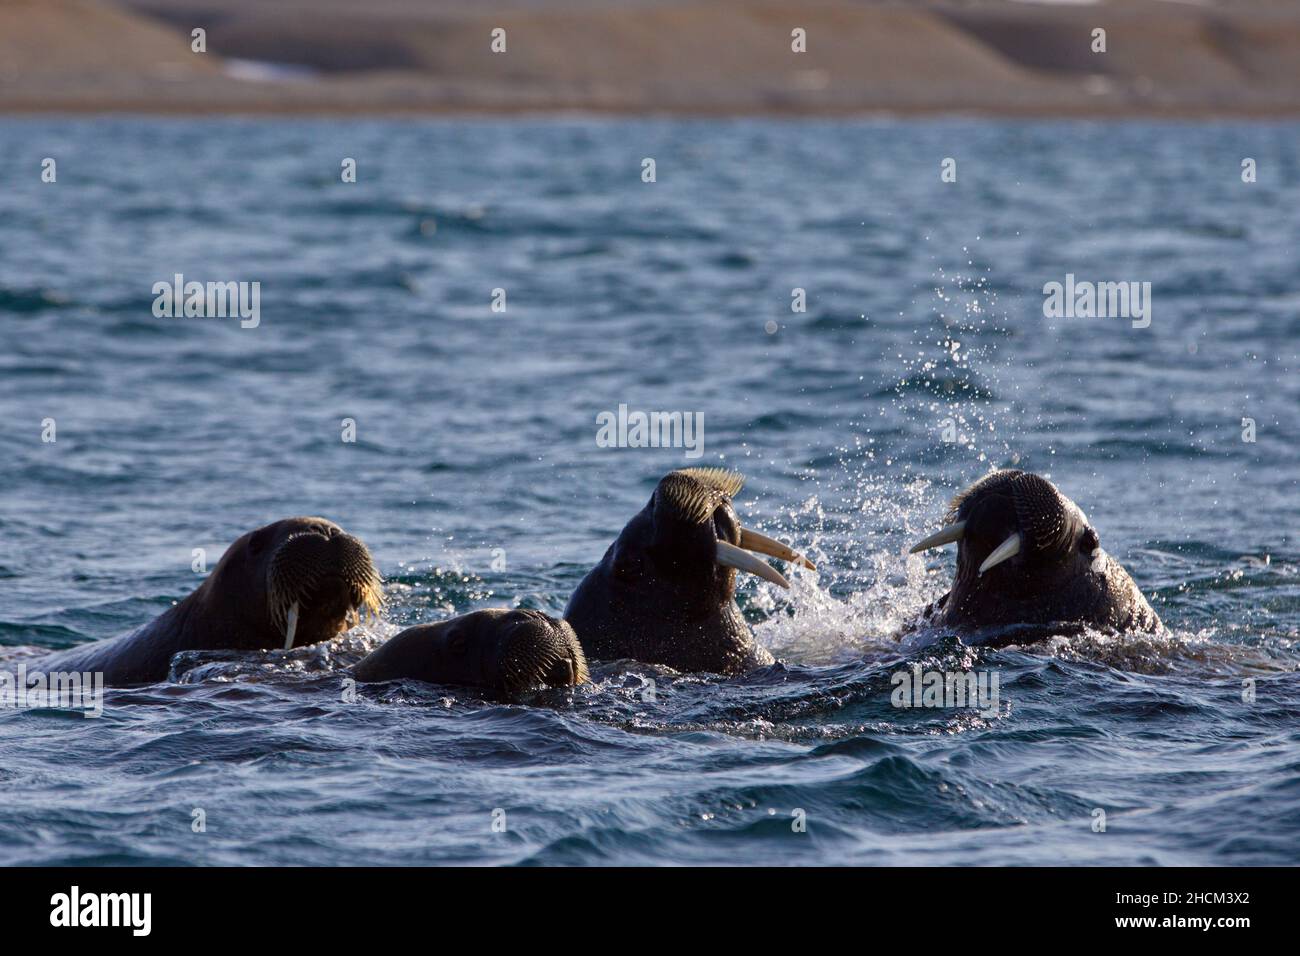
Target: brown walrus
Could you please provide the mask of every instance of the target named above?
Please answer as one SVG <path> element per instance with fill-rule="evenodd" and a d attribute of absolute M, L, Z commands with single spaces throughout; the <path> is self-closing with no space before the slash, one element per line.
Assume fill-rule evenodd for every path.
<path fill-rule="evenodd" d="M 788 547 L 741 524 L 730 501 L 743 485 L 743 476 L 720 468 L 690 468 L 669 473 L 660 481 L 646 506 L 630 520 L 598 564 L 586 575 L 570 599 L 564 613 L 589 658 L 610 660 L 628 658 L 683 670 L 736 674 L 774 661 L 770 652 L 758 645 L 734 600 L 737 568 L 788 588 L 785 577 L 750 552 L 767 554 L 812 568 L 811 562 Z"/>
<path fill-rule="evenodd" d="M 488 609 L 477 611 L 447 621 L 413 627 L 394 636 L 351 668 L 352 676 L 363 683 L 409 678 L 440 684 L 485 687 L 511 698 L 534 688 L 572 686 L 589 680 L 586 658 L 570 624 L 535 610 Z"/>
<path fill-rule="evenodd" d="M 246 650 L 284 648 L 329 640 L 359 620 L 362 609 L 377 612 L 382 603 L 381 579 L 364 544 L 331 522 L 318 516 L 283 519 L 244 535 L 230 545 L 215 568 L 191 594 L 151 622 L 117 637 L 56 652 L 28 667 L 48 671 L 102 672 L 105 684 L 120 685 L 166 680 L 172 655 L 185 650 Z"/>
<path fill-rule="evenodd" d="M 241 536 L 229 547 L 210 575 L 185 599 L 149 623 L 118 637 L 56 652 L 28 665 L 28 672 L 99 672 L 108 686 L 165 681 L 173 655 L 183 651 L 286 649 L 330 640 L 360 620 L 362 610 L 377 614 L 383 603 L 382 583 L 366 545 L 325 518 L 302 517 L 282 520 Z M 569 625 L 534 611 L 489 610 L 403 631 L 356 664 L 351 673 L 362 682 L 408 677 L 437 683 L 484 687 L 512 696 L 535 686 L 571 685 L 587 679 L 585 659 Z"/>
<path fill-rule="evenodd" d="M 1003 470 L 985 476 L 953 499 L 942 529 L 919 542 L 910 550 L 915 553 L 956 541 L 958 545 L 956 574 L 950 591 L 923 611 L 925 621 L 966 631 L 980 631 L 974 642 L 989 645 L 1020 643 L 1085 627 L 1115 632 L 1156 631 L 1163 625 L 1126 570 L 1100 547 L 1099 537 L 1080 508 L 1044 477 L 1017 470 Z"/>

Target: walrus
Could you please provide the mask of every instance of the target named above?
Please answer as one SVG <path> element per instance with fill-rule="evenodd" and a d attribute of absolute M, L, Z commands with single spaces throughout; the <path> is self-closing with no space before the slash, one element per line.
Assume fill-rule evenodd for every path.
<path fill-rule="evenodd" d="M 286 648 L 329 640 L 359 621 L 363 608 L 377 614 L 383 600 L 381 580 L 365 545 L 330 521 L 315 516 L 283 519 L 241 536 L 229 546 L 214 569 L 192 593 L 151 622 L 123 635 L 53 653 L 32 666 L 47 671 L 101 672 L 106 685 L 142 684 L 166 680 L 172 655 L 185 650 L 246 650 Z"/>
<path fill-rule="evenodd" d="M 589 680 L 586 658 L 570 624 L 535 610 L 485 609 L 434 624 L 416 626 L 400 632 L 353 666 L 351 673 L 359 682 L 380 682 L 407 677 L 432 683 L 487 688 L 511 699 L 534 688 L 572 686 Z"/>
<path fill-rule="evenodd" d="M 581 581 L 563 612 L 589 659 L 628 659 L 665 665 L 681 671 L 701 671 L 732 675 L 774 662 L 771 653 L 757 644 L 735 601 L 736 570 L 743 570 L 788 589 L 789 581 L 751 551 L 813 568 L 813 563 L 783 544 L 741 525 L 731 502 L 745 481 L 742 475 L 719 468 L 690 468 L 671 472 L 661 479 L 646 506 L 630 520 L 599 562 Z"/>
<path fill-rule="evenodd" d="M 1019 470 L 999 470 L 980 479 L 952 500 L 943 528 L 911 547 L 912 554 L 958 542 L 956 575 L 950 590 L 922 612 L 924 622 L 968 632 L 979 631 L 972 642 L 993 646 L 1027 642 L 1054 634 L 1075 632 L 1084 627 L 1117 633 L 1157 631 L 1162 623 L 1126 570 L 1100 547 L 1099 536 L 1080 508 L 1044 477 Z"/>
<path fill-rule="evenodd" d="M 28 665 L 28 672 L 101 672 L 106 685 L 144 684 L 167 680 L 173 655 L 183 651 L 241 651 L 285 649 L 328 641 L 360 621 L 362 610 L 378 615 L 383 603 L 382 580 L 364 543 L 323 517 L 300 517 L 281 520 L 240 537 L 228 548 L 210 575 L 189 596 L 148 624 L 118 637 L 57 652 Z M 416 626 L 400 633 L 353 666 L 351 674 L 362 683 L 407 677 L 441 684 L 483 687 L 512 697 L 535 686 L 562 686 L 587 680 L 586 664 L 571 627 L 536 611 L 485 610 L 433 625 Z"/>

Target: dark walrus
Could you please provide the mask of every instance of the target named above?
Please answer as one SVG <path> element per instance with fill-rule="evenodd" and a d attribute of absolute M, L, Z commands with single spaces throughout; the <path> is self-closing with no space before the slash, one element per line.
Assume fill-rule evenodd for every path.
<path fill-rule="evenodd" d="M 628 658 L 682 670 L 736 674 L 773 661 L 771 654 L 758 645 L 734 600 L 737 568 L 787 588 L 790 584 L 781 574 L 749 552 L 766 554 L 812 567 L 808 560 L 777 541 L 742 527 L 730 501 L 743 485 L 743 476 L 718 468 L 693 468 L 671 472 L 660 481 L 645 508 L 630 520 L 598 565 L 586 575 L 570 599 L 564 613 L 589 658 L 610 660 Z"/>
<path fill-rule="evenodd" d="M 173 655 L 183 651 L 284 649 L 330 640 L 360 620 L 361 610 L 377 613 L 383 602 L 381 578 L 364 543 L 323 518 L 299 517 L 276 522 L 237 538 L 211 573 L 193 593 L 153 621 L 119 637 L 56 652 L 28 665 L 29 672 L 99 672 L 108 686 L 165 681 Z M 439 683 L 487 687 L 510 695 L 537 685 L 574 684 L 586 679 L 585 661 L 569 627 L 536 611 L 480 611 L 451 621 L 406 629 L 356 664 L 352 673 L 361 682 L 409 677 Z"/>
<path fill-rule="evenodd" d="M 581 647 L 570 624 L 535 610 L 490 609 L 477 611 L 446 621 L 413 627 L 394 636 L 351 668 L 353 676 L 364 683 L 409 678 L 435 683 L 489 688 L 510 699 L 540 686 L 559 687 L 576 685 L 588 680 L 587 664 Z"/>
<path fill-rule="evenodd" d="M 1001 470 L 985 476 L 953 499 L 942 529 L 912 547 L 914 553 L 957 541 L 958 547 L 956 575 L 951 590 L 923 612 L 927 622 L 978 633 L 975 642 L 994 645 L 1024 642 L 1085 627 L 1115 632 L 1160 630 L 1161 622 L 1125 569 L 1101 549 L 1098 536 L 1079 507 L 1043 477 L 1016 470 Z"/>
<path fill-rule="evenodd" d="M 167 678 L 172 655 L 187 650 L 247 650 L 285 648 L 331 639 L 358 620 L 360 610 L 377 611 L 382 601 L 381 582 L 365 544 L 322 517 L 300 517 L 281 520 L 239 537 L 226 551 L 217 566 L 190 595 L 149 623 L 118 637 L 57 652 L 34 664 L 47 672 L 67 671 L 100 672 L 108 685 L 156 682 Z"/>

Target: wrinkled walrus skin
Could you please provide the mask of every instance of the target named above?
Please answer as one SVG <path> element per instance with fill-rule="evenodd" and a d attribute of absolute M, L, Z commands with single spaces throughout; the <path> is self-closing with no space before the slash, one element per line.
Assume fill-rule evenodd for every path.
<path fill-rule="evenodd" d="M 912 547 L 914 553 L 955 541 L 958 545 L 956 574 L 950 591 L 922 612 L 925 623 L 962 631 L 985 631 L 977 643 L 998 646 L 1089 628 L 1116 633 L 1155 632 L 1164 626 L 1126 570 L 1101 549 L 1099 537 L 1079 507 L 1043 477 L 1017 470 L 1002 470 L 982 478 L 954 499 L 945 518 L 945 527 Z"/>

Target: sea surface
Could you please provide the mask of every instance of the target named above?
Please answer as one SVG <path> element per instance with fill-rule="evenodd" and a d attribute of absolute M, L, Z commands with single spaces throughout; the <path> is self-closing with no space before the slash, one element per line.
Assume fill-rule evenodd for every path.
<path fill-rule="evenodd" d="M 151 619 L 195 588 L 194 548 L 214 561 L 239 534 L 285 515 L 324 514 L 367 542 L 389 585 L 387 614 L 329 645 L 177 668 L 171 683 L 109 691 L 98 720 L 52 708 L 0 710 L 0 862 L 11 864 L 1296 864 L 1300 852 L 1300 127 L 1292 124 L 557 119 L 540 120 L 0 119 L 0 668 L 45 649 L 107 638 Z M 668 469 L 721 464 L 748 476 L 736 506 L 746 521 L 809 552 L 821 570 L 795 573 L 789 593 L 748 578 L 738 599 L 777 664 L 731 680 L 629 663 L 598 663 L 592 684 L 505 704 L 462 689 L 405 683 L 363 688 L 347 702 L 338 661 L 408 626 L 488 606 L 526 606 L 560 614 L 571 591 Z M 907 557 L 907 545 L 936 528 L 951 494 L 993 468 L 1015 466 L 1047 475 L 1086 510 L 1106 549 L 1129 568 L 1170 631 L 1123 640 L 1092 633 L 1001 651 L 897 637 L 951 575 L 952 549 Z M 999 677 L 998 709 L 893 707 L 893 675 L 916 663 L 928 671 L 978 670 Z M 704 449 L 599 447 L 596 417 L 619 408 L 703 413 Z M 1043 286 L 1075 280 L 1151 282 L 1151 318 L 1045 318 Z M 260 282 L 260 319 L 155 317 L 153 285 L 185 280 Z"/>

